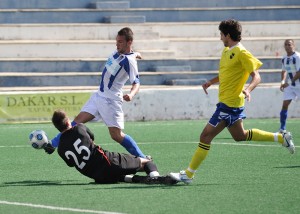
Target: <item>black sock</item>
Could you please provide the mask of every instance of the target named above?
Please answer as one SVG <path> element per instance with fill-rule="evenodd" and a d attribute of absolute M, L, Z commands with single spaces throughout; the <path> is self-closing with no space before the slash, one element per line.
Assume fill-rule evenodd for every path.
<path fill-rule="evenodd" d="M 154 171 L 158 171 L 156 164 L 152 161 L 150 161 L 146 163 L 144 167 L 145 172 L 149 175 L 149 173 Z"/>

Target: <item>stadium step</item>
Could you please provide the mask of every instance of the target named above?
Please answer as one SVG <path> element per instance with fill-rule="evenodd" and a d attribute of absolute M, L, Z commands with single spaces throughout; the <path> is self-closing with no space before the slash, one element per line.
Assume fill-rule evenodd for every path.
<path fill-rule="evenodd" d="M 25 0 L 27 1 L 21 0 L 1 0 L 1 8 L 4 9 L 48 9 L 69 8 L 88 8 L 92 5 L 89 4 L 93 1 L 87 0 Z"/>
<path fill-rule="evenodd" d="M 52 57 L 61 58 L 102 58 L 107 57 L 116 49 L 115 40 L 10 40 L 2 41 L 0 39 L 0 44 L 2 48 L 0 51 L 0 58 L 16 58 L 20 57 L 27 58 L 41 58 L 45 57 L 54 58 Z M 175 55 L 173 50 L 169 50 L 170 45 L 168 40 L 164 39 L 160 39 L 154 43 L 151 43 L 147 40 L 140 40 L 133 45 L 133 49 L 142 53 L 146 58 L 148 54 L 152 55 L 158 55 L 158 57 L 162 57 L 169 58 Z"/>
<path fill-rule="evenodd" d="M 0 58 L 0 73 L 3 72 L 5 73 L 10 72 L 67 72 L 71 71 L 78 72 L 97 72 L 101 71 L 102 67 L 105 63 L 108 57 L 102 58 L 23 58 L 17 57 L 19 58 Z M 198 70 L 209 71 L 218 70 L 218 68 L 220 57 L 197 57 L 192 58 L 178 58 L 168 59 L 162 58 L 150 59 L 145 58 L 141 60 L 138 60 L 138 66 L 140 71 L 151 72 L 155 72 L 159 66 L 165 67 L 174 66 L 184 67 L 187 66 L 193 71 L 200 71 Z M 262 69 L 276 69 L 281 68 L 281 62 L 280 57 L 270 56 L 269 57 L 263 56 L 257 56 L 263 63 Z"/>
<path fill-rule="evenodd" d="M 27 87 L 50 86 L 75 86 L 98 86 L 100 81 L 100 72 L 50 72 L 30 72 L 23 73 L 17 72 L 15 73 L 11 72 L 9 73 L 0 73 L 1 81 L 1 87 Z M 206 79 L 211 78 L 216 75 L 215 72 L 185 72 L 184 74 L 181 72 L 140 72 L 141 85 L 164 85 L 170 80 L 183 78 L 188 79 L 194 79 L 201 78 Z M 18 81 L 18 85 L 14 84 Z"/>
<path fill-rule="evenodd" d="M 8 72 L 10 73 L 0 72 L 1 82 L 1 87 L 24 87 L 53 86 L 97 86 L 99 85 L 101 73 L 99 72 Z M 193 71 L 189 72 L 140 72 L 140 79 L 142 85 L 164 85 L 168 84 L 177 85 L 184 85 L 188 83 L 196 84 L 197 83 L 202 84 L 199 81 L 210 79 L 217 75 L 217 71 Z M 282 71 L 279 69 L 275 70 L 271 69 L 272 70 L 261 70 L 260 74 L 261 74 L 263 84 L 264 83 L 277 82 L 279 83 L 281 79 L 280 75 Z"/>
<path fill-rule="evenodd" d="M 0 40 L 1 49 L 0 54 L 0 58 L 15 58 L 19 57 L 30 58 L 50 57 L 65 58 L 103 58 L 109 56 L 115 48 L 115 40 L 31 40 Z M 154 57 L 167 59 L 174 58 L 210 57 L 220 57 L 224 46 L 220 41 L 219 38 L 192 38 L 168 39 L 166 38 L 157 40 L 154 42 L 149 42 L 149 40 L 139 40 L 134 42 L 133 49 L 141 53 L 144 58 L 154 58 Z M 252 54 L 256 56 L 260 55 L 265 56 L 281 56 L 284 51 L 283 46 L 284 40 L 288 38 L 294 39 L 296 43 L 300 43 L 300 37 L 277 37 L 266 37 L 254 38 L 256 37 L 243 38 L 242 43 Z"/>
<path fill-rule="evenodd" d="M 237 7 L 246 6 L 250 7 L 257 6 L 267 6 L 272 5 L 276 6 L 285 5 L 300 5 L 300 2 L 297 0 L 290 0 L 286 1 L 282 0 L 263 0 L 265 1 L 257 0 L 253 0 L 249 1 L 245 0 L 235 1 L 225 1 L 215 0 L 203 1 L 187 0 L 181 1 L 183 0 L 150 0 L 152 1 L 146 0 L 128 0 L 130 3 L 130 7 L 133 8 L 195 8 L 199 7 L 200 8 L 215 7 L 219 8 L 220 7 Z"/>
<path fill-rule="evenodd" d="M 117 31 L 125 24 L 97 24 L 93 23 L 85 24 L 63 24 L 0 24 L 0 41 L 2 48 L 0 52 L 0 65 L 1 81 L 10 87 L 25 85 L 36 85 L 44 83 L 40 80 L 43 76 L 50 80 L 51 84 L 68 85 L 83 85 L 88 88 L 88 81 L 95 87 L 100 83 L 98 77 L 107 57 L 115 49 L 115 38 Z M 170 80 L 193 79 L 201 79 L 210 78 L 216 74 L 212 72 L 217 70 L 221 51 L 223 47 L 218 30 L 219 21 L 214 22 L 190 22 L 138 23 L 126 25 L 133 29 L 135 36 L 134 49 L 142 53 L 144 59 L 137 62 L 141 73 L 142 84 L 165 84 Z M 278 82 L 280 77 L 277 70 L 281 68 L 280 59 L 284 53 L 283 41 L 288 38 L 293 38 L 298 44 L 300 39 L 299 21 L 260 21 L 250 22 L 243 22 L 243 38 L 242 43 L 256 56 L 265 63 L 261 69 L 270 69 L 261 72 L 263 82 Z M 60 76 L 64 72 L 69 74 L 66 76 Z M 28 73 L 25 75 L 17 77 L 21 73 Z M 9 75 L 5 76 L 8 72 L 14 72 Z M 184 71 L 184 76 L 180 75 Z"/>
<path fill-rule="evenodd" d="M 145 23 L 146 21 L 146 17 L 144 16 L 140 16 L 142 15 L 138 16 L 138 15 L 132 16 L 126 15 L 128 16 L 111 16 L 105 17 L 103 22 L 106 23 Z"/>
<path fill-rule="evenodd" d="M 176 65 L 178 66 L 172 65 L 174 66 L 168 65 L 170 66 L 155 66 L 154 69 L 155 72 L 175 72 L 173 71 L 177 72 L 181 71 L 183 72 L 187 71 L 191 71 L 191 66 L 189 65 Z"/>
<path fill-rule="evenodd" d="M 112 51 L 115 47 L 115 40 L 116 32 L 123 26 L 119 24 L 104 25 L 106 24 L 75 24 L 69 25 L 65 24 L 57 25 L 51 25 L 31 24 L 19 25 L 0 25 L 0 32 L 1 44 L 4 48 L 0 50 L 1 57 L 5 58 L 36 59 L 38 62 L 40 58 L 59 58 L 59 64 L 63 58 L 67 61 L 74 60 L 90 58 L 96 60 L 100 58 L 106 58 Z M 212 58 L 219 58 L 223 47 L 222 43 L 219 40 L 218 30 L 216 29 L 217 23 L 204 23 L 165 23 L 137 24 L 132 27 L 135 33 L 134 50 L 139 51 L 143 54 L 144 59 L 149 60 L 158 59 L 162 60 L 181 59 L 187 58 L 191 59 L 200 58 L 209 60 Z M 299 27 L 300 21 L 276 22 L 244 22 L 244 31 L 242 43 L 256 56 L 269 56 L 275 58 L 279 58 L 284 54 L 283 43 L 285 39 L 292 38 L 299 42 L 300 29 Z M 199 32 L 203 32 L 205 35 L 200 36 Z M 28 63 L 32 63 L 31 59 Z"/>
<path fill-rule="evenodd" d="M 80 72 L 91 72 L 100 71 L 102 67 L 106 62 L 107 58 L 0 58 L 0 73 L 3 72 L 69 72 L 70 70 Z M 157 71 L 158 66 L 166 67 L 173 66 L 180 66 L 178 67 L 186 66 L 193 71 L 197 71 L 199 68 L 199 64 L 201 64 L 201 68 L 206 70 L 217 69 L 218 59 L 199 58 L 197 59 L 167 59 L 162 58 L 158 59 L 146 59 L 138 60 L 138 66 L 140 71 L 144 71 L 151 72 Z"/>
<path fill-rule="evenodd" d="M 173 79 L 171 80 L 167 80 L 165 84 L 168 85 L 187 85 L 185 86 L 192 85 L 197 85 L 199 86 L 203 84 L 208 80 L 206 79 Z"/>
<path fill-rule="evenodd" d="M 222 51 L 224 47 L 223 43 L 221 42 L 219 38 L 181 38 L 179 39 L 169 39 L 170 49 L 176 50 L 176 56 L 181 57 L 214 57 L 221 56 Z M 242 43 L 252 54 L 256 56 L 260 55 L 267 56 L 279 56 L 284 53 L 283 44 L 285 40 L 289 38 L 294 40 L 296 44 L 300 42 L 300 37 L 278 37 L 274 36 L 272 37 L 243 37 Z"/>
<path fill-rule="evenodd" d="M 130 7 L 130 2 L 128 1 L 98 1 L 90 3 L 90 7 L 92 8 L 99 9 L 129 9 Z"/>
<path fill-rule="evenodd" d="M 119 29 L 124 28 L 124 24 L 97 24 L 93 23 L 83 24 L 78 23 L 72 24 L 62 23 L 64 24 L 0 24 L 0 36 L 1 40 L 82 40 L 114 40 Z M 161 23 L 128 24 L 127 26 L 133 29 L 135 40 L 152 39 L 154 40 L 168 38 L 174 39 L 179 38 L 219 38 L 220 36 L 218 28 L 219 21 L 215 22 L 179 22 L 169 23 L 165 22 Z M 292 21 L 253 21 L 242 22 L 243 28 L 243 37 L 258 37 L 299 37 L 300 33 L 300 20 L 294 20 Z"/>
<path fill-rule="evenodd" d="M 212 21 L 218 21 L 226 19 L 229 17 L 242 21 L 267 21 L 276 20 L 280 21 L 285 20 L 300 20 L 300 5 L 287 5 L 283 6 L 266 6 L 248 7 L 198 8 L 141 8 L 119 9 L 21 9 L 23 10 L 15 9 L 0 9 L 0 23 L 6 24 L 19 23 L 105 23 L 106 17 L 115 16 L 145 16 L 146 22 L 189 22 Z"/>
<path fill-rule="evenodd" d="M 207 1 L 183 0 L 172 0 L 170 4 L 170 0 L 138 0 L 126 0 L 126 2 L 129 2 L 131 8 L 193 8 L 200 7 L 198 8 L 207 7 L 226 7 L 249 6 L 267 6 L 272 5 L 276 6 L 285 5 L 299 5 L 300 3 L 298 0 L 290 0 L 286 1 L 282 0 L 263 0 L 265 1 L 258 0 L 244 1 L 246 0 L 238 1 L 227 1 L 213 0 Z M 45 8 L 90 8 L 95 7 L 95 3 L 98 3 L 100 5 L 101 2 L 116 2 L 121 3 L 125 1 L 119 0 L 103 0 L 105 1 L 97 0 L 35 0 L 1 0 L 1 8 L 6 9 L 12 9 L 16 8 L 23 9 L 36 8 L 34 9 Z"/>

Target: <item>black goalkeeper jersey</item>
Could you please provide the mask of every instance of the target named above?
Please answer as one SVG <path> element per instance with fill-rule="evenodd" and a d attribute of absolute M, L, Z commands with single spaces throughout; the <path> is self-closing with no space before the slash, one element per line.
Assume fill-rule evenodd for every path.
<path fill-rule="evenodd" d="M 89 130 L 89 128 L 82 124 L 77 124 L 77 125 L 66 131 L 62 133 L 58 147 L 58 153 L 62 159 L 66 162 L 67 165 L 71 167 L 75 167 L 80 173 L 93 179 L 97 179 L 109 164 L 109 163 L 103 154 L 98 146 L 93 143 L 94 138 L 94 134 Z"/>
<path fill-rule="evenodd" d="M 141 167 L 141 162 L 139 157 L 133 156 L 129 154 L 125 154 L 114 152 L 107 151 L 94 144 L 94 135 L 89 129 L 89 128 L 82 124 L 77 124 L 77 125 L 66 131 L 62 133 L 58 147 L 58 153 L 68 166 L 74 167 L 82 174 L 88 177 L 94 179 L 98 183 L 112 183 L 117 182 L 123 179 L 125 175 L 131 174 L 135 174 Z"/>

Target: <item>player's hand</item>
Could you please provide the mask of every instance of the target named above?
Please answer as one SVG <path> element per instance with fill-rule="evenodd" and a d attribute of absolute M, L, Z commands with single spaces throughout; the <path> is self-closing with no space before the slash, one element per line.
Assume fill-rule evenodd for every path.
<path fill-rule="evenodd" d="M 134 97 L 130 94 L 125 94 L 124 96 L 123 94 L 123 99 L 128 102 L 132 100 L 133 98 Z"/>
<path fill-rule="evenodd" d="M 249 103 L 251 100 L 251 96 L 249 91 L 248 90 L 244 90 L 242 91 L 245 96 L 245 98 Z"/>
<path fill-rule="evenodd" d="M 286 83 L 283 83 L 285 84 L 281 84 L 280 87 L 280 91 L 282 91 L 283 93 L 284 89 L 285 88 L 290 84 Z"/>
<path fill-rule="evenodd" d="M 52 145 L 50 141 L 44 146 L 43 150 L 44 149 L 47 154 L 52 154 L 55 150 L 55 149 Z"/>
<path fill-rule="evenodd" d="M 207 88 L 211 86 L 211 82 L 209 81 L 208 81 L 203 84 L 202 85 L 203 91 L 204 89 L 205 94 L 208 94 L 207 89 Z"/>

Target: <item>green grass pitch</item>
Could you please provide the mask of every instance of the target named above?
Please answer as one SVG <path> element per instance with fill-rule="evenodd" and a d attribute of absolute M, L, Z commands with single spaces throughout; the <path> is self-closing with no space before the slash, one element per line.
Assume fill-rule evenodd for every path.
<path fill-rule="evenodd" d="M 117 184 L 101 185 L 91 184 L 92 181 L 66 165 L 56 152 L 49 156 L 42 150 L 35 150 L 27 144 L 29 134 L 32 130 L 39 129 L 45 130 L 51 139 L 57 132 L 51 124 L 0 124 L 0 155 L 1 159 L 0 174 L 0 213 L 10 214 L 23 213 L 37 214 L 52 213 L 128 213 L 133 214 L 150 213 L 239 213 L 299 213 L 300 207 L 300 136 L 300 119 L 288 119 L 288 128 L 293 134 L 296 149 L 296 153 L 292 155 L 277 143 L 265 142 L 234 142 L 226 129 L 214 140 L 210 153 L 197 172 L 194 180 L 191 185 L 178 184 L 174 186 L 131 184 L 121 183 Z M 138 143 L 143 152 L 152 156 L 161 174 L 165 174 L 186 168 L 198 144 L 200 133 L 207 120 L 193 121 L 179 121 L 131 122 L 125 123 L 125 132 L 131 135 Z M 95 133 L 96 143 L 109 150 L 122 152 L 126 152 L 122 147 L 110 139 L 107 129 L 102 123 L 87 123 L 88 127 Z M 273 132 L 277 131 L 279 124 L 278 119 L 246 119 L 244 122 L 245 128 L 257 128 Z"/>

